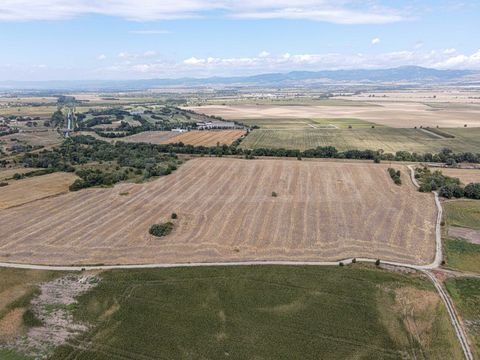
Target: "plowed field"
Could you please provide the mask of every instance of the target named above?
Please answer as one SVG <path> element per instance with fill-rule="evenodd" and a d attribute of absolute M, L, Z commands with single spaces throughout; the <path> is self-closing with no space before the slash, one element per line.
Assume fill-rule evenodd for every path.
<path fill-rule="evenodd" d="M 394 185 L 384 164 L 285 160 L 242 160 L 211 158 L 201 158 L 189 161 L 172 174 L 146 184 L 120 184 L 111 189 L 87 189 L 0 211 L 0 261 L 46 264 L 123 264 L 250 260 L 335 260 L 347 257 L 368 257 L 426 264 L 432 260 L 435 248 L 434 223 L 436 212 L 433 195 L 418 193 L 407 177 L 408 171 L 404 166 L 396 165 L 402 171 L 403 186 Z M 179 214 L 173 232 L 165 238 L 155 238 L 147 233 L 152 224 L 168 221 L 172 212 Z"/>

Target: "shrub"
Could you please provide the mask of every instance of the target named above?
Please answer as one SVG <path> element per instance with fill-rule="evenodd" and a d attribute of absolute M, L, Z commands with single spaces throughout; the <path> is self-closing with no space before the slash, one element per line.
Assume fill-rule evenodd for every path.
<path fill-rule="evenodd" d="M 177 217 L 178 217 L 176 213 L 172 213 L 171 215 L 171 219 L 177 219 Z"/>
<path fill-rule="evenodd" d="M 353 265 L 354 264 L 357 262 L 356 258 L 353 258 L 352 261 Z"/>
<path fill-rule="evenodd" d="M 396 185 L 401 185 L 402 183 L 401 179 L 401 175 L 400 170 L 396 170 L 392 168 L 388 168 L 388 171 L 390 176 Z"/>
<path fill-rule="evenodd" d="M 23 324 L 28 327 L 35 327 L 43 325 L 42 321 L 36 317 L 32 310 L 29 309 L 25 311 L 22 317 Z"/>
<path fill-rule="evenodd" d="M 4 187 L 8 185 L 8 182 L 0 182 L 0 187 Z"/>
<path fill-rule="evenodd" d="M 279 195 L 275 192 L 272 192 L 271 196 L 273 197 L 277 197 Z"/>
<path fill-rule="evenodd" d="M 465 197 L 472 199 L 480 199 L 480 183 L 469 183 L 464 189 L 464 193 Z"/>
<path fill-rule="evenodd" d="M 151 235 L 159 237 L 163 237 L 169 235 L 173 229 L 174 225 L 171 221 L 166 223 L 160 224 L 155 224 L 150 227 L 149 232 Z"/>
<path fill-rule="evenodd" d="M 378 266 L 379 266 L 381 262 L 380 263 L 380 259 L 378 259 L 375 261 L 375 265 Z"/>

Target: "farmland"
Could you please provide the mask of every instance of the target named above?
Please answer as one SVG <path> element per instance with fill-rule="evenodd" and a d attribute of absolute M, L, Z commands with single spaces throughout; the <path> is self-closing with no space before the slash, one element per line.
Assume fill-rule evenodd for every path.
<path fill-rule="evenodd" d="M 122 138 L 115 139 L 116 141 L 137 142 L 142 142 L 154 144 L 182 143 L 197 146 L 215 146 L 219 143 L 222 144 L 229 145 L 236 140 L 245 134 L 245 131 L 241 130 L 204 130 L 200 131 L 196 130 L 181 133 L 166 131 L 152 131 L 144 132 Z M 103 140 L 105 139 L 101 138 L 99 139 Z"/>
<path fill-rule="evenodd" d="M 467 169 L 447 168 L 442 168 L 441 171 L 444 175 L 452 177 L 459 178 L 462 183 L 465 184 L 480 182 L 480 169 Z"/>
<path fill-rule="evenodd" d="M 37 200 L 68 192 L 69 187 L 78 177 L 70 173 L 54 173 L 18 180 L 9 180 L 9 185 L 5 187 L 0 188 L 0 209 L 4 209 L 28 203 Z"/>
<path fill-rule="evenodd" d="M 449 238 L 445 240 L 445 248 L 446 262 L 449 268 L 451 268 L 462 271 L 479 272 L 480 274 L 480 244 L 471 243 L 461 238 Z"/>
<path fill-rule="evenodd" d="M 475 353 L 476 359 L 480 354 L 480 330 L 478 325 L 480 321 L 480 278 L 473 278 L 465 277 L 463 278 L 452 278 L 447 280 L 445 284 L 448 291 L 453 300 L 468 331 Z"/>
<path fill-rule="evenodd" d="M 435 253 L 434 222 L 436 211 L 432 195 L 419 193 L 405 177 L 402 186 L 394 185 L 383 164 L 316 161 L 279 160 L 249 160 L 204 158 L 189 161 L 171 175 L 143 184 L 120 184 L 111 189 L 88 189 L 0 211 L 0 226 L 4 234 L 0 240 L 0 259 L 5 261 L 47 264 L 112 264 L 222 261 L 243 260 L 334 260 L 350 257 L 365 257 L 386 259 L 418 264 L 430 263 Z M 173 211 L 179 214 L 172 234 L 159 240 L 147 233 L 152 224 L 165 222 Z M 406 177 L 409 171 L 404 165 L 398 167 Z"/>
<path fill-rule="evenodd" d="M 99 285 L 80 297 L 74 314 L 76 319 L 94 325 L 87 333 L 57 349 L 52 359 L 72 358 L 93 360 L 98 359 L 196 358 L 269 359 L 340 359 L 351 358 L 390 359 L 415 357 L 461 359 L 462 355 L 442 303 L 429 282 L 417 274 L 394 273 L 358 265 L 342 267 L 293 267 L 283 266 L 219 267 L 116 271 L 102 272 Z"/>
<path fill-rule="evenodd" d="M 362 150 L 375 150 L 382 149 L 387 152 L 407 151 L 421 153 L 437 153 L 446 147 L 456 152 L 477 152 L 480 148 L 480 128 L 470 129 L 456 129 L 454 138 L 442 139 L 420 129 L 397 129 L 384 127 L 374 128 L 363 128 L 341 129 L 278 129 L 274 130 L 264 129 L 253 130 L 242 143 L 242 148 L 280 148 L 304 150 L 314 148 L 318 146 L 333 146 L 342 151 L 355 149 Z"/>
<path fill-rule="evenodd" d="M 446 221 L 449 226 L 463 227 L 478 230 L 480 230 L 480 202 L 473 200 L 458 200 L 454 201 L 448 201 L 444 203 L 444 207 L 446 212 Z"/>
<path fill-rule="evenodd" d="M 224 145 L 229 145 L 239 138 L 245 134 L 245 130 L 221 130 L 217 131 L 191 131 L 177 135 L 168 139 L 166 143 L 176 143 L 183 142 L 181 143 L 197 146 L 215 146 L 218 144 Z"/>
<path fill-rule="evenodd" d="M 21 359 L 29 359 L 18 354 L 14 351 L 2 349 L 2 345 L 20 336 L 24 336 L 27 330 L 27 326 L 23 319 L 24 313 L 28 310 L 31 299 L 38 293 L 38 284 L 56 277 L 59 273 L 43 271 L 31 271 L 15 269 L 0 269 L 0 357 L 3 359 L 10 359 L 14 360 Z"/>
<path fill-rule="evenodd" d="M 435 108 L 420 102 L 370 102 L 370 104 L 352 102 L 348 104 L 348 99 L 340 104 L 333 103 L 325 105 L 256 105 L 253 99 L 250 103 L 239 105 L 209 105 L 197 107 L 193 106 L 188 109 L 209 115 L 221 116 L 225 119 L 243 121 L 248 120 L 253 121 L 259 119 L 311 119 L 354 118 L 394 128 L 435 127 L 450 128 L 467 126 L 472 127 L 480 127 L 480 106 L 459 108 L 446 106 Z"/>

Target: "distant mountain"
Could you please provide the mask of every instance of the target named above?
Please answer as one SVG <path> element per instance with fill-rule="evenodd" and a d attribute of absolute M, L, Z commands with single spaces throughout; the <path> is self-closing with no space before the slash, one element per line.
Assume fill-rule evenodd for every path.
<path fill-rule="evenodd" d="M 458 83 L 473 82 L 480 86 L 480 71 L 466 70 L 440 70 L 414 66 L 403 66 L 395 68 L 366 70 L 368 69 L 346 70 L 312 71 L 294 71 L 286 73 L 273 73 L 250 76 L 222 77 L 163 79 L 129 80 L 119 81 L 106 80 L 86 81 L 42 81 L 34 82 L 6 81 L 0 82 L 0 90 L 80 90 L 143 90 L 155 88 L 182 87 L 244 87 L 248 86 L 269 87 L 310 87 L 323 84 L 341 83 L 346 85 L 350 83 L 371 85 L 376 84 L 406 83 L 414 85 L 430 85 L 440 83 Z"/>

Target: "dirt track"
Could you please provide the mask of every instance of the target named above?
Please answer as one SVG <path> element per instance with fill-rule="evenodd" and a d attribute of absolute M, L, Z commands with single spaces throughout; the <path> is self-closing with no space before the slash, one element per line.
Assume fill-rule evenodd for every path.
<path fill-rule="evenodd" d="M 265 260 L 326 261 L 352 257 L 368 257 L 417 264 L 426 264 L 432 261 L 435 250 L 435 204 L 431 194 L 419 194 L 407 178 L 408 170 L 403 167 L 404 185 L 396 187 L 386 173 L 387 166 L 363 163 L 281 160 L 254 160 L 213 159 L 204 158 L 189 161 L 173 174 L 146 184 L 122 184 L 112 189 L 88 189 L 0 211 L 0 227 L 4 235 L 0 240 L 0 261 L 60 265 L 83 264 L 128 264 Z M 166 221 L 173 211 L 180 215 L 173 234 L 163 239 L 150 237 L 147 232 L 151 224 Z M 271 197 L 272 191 L 278 192 L 278 197 Z"/>

